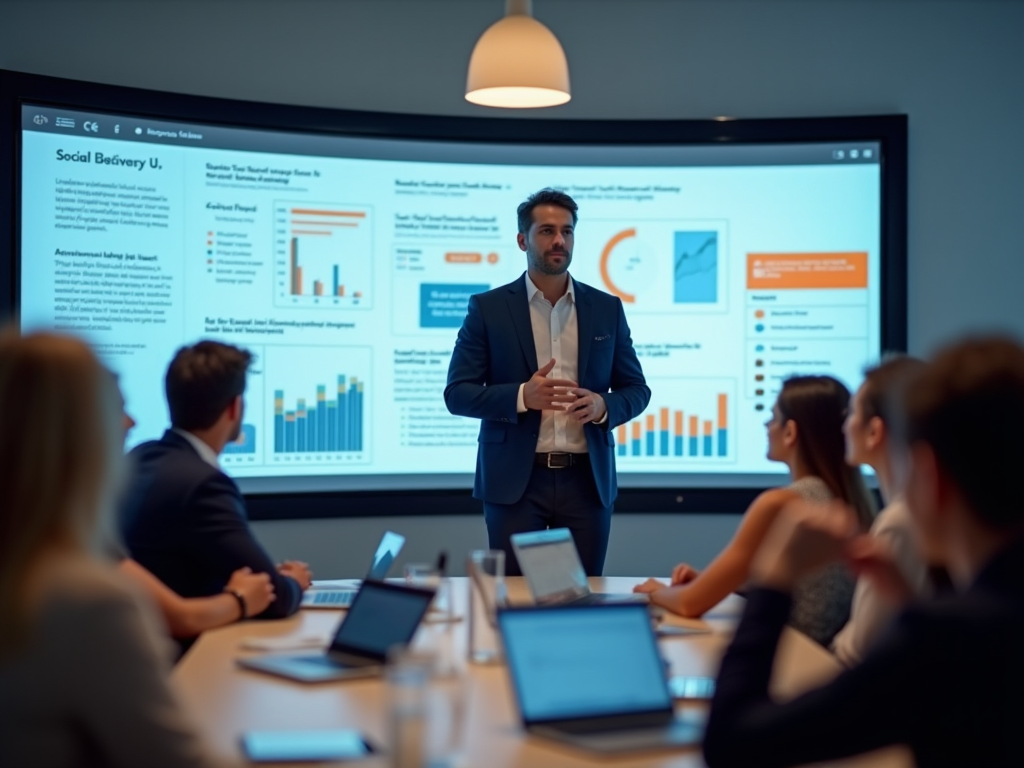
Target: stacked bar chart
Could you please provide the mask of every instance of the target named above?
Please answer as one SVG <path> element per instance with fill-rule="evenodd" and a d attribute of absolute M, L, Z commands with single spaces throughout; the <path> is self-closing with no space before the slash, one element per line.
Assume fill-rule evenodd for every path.
<path fill-rule="evenodd" d="M 730 432 L 731 415 L 735 394 L 735 382 L 731 380 L 718 380 L 693 378 L 649 382 L 656 398 L 672 396 L 693 404 L 692 408 L 663 405 L 653 405 L 637 419 L 616 428 L 616 455 L 622 458 L 662 459 L 668 461 L 688 460 L 711 461 L 735 460 L 735 449 Z"/>
<path fill-rule="evenodd" d="M 308 401 L 300 396 L 287 403 L 285 390 L 274 390 L 274 451 L 279 454 L 298 453 L 328 453 L 361 452 L 363 447 L 364 401 L 364 382 L 355 377 L 339 375 L 334 386 L 316 385 L 316 400 Z"/>
<path fill-rule="evenodd" d="M 277 202 L 275 206 L 276 279 L 275 298 L 279 306 L 369 307 L 372 257 L 372 231 L 369 208 L 339 205 Z"/>
<path fill-rule="evenodd" d="M 263 442 L 269 463 L 281 465 L 300 465 L 364 463 L 370 459 L 369 445 L 371 405 L 371 349 L 358 346 L 267 346 L 264 351 L 267 375 L 267 425 Z"/>

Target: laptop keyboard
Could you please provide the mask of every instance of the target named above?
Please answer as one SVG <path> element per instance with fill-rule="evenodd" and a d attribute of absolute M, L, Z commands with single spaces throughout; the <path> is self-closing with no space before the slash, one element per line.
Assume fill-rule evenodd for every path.
<path fill-rule="evenodd" d="M 648 602 L 645 595 L 626 594 L 593 593 L 590 593 L 572 601 L 573 605 L 591 605 L 595 604 L 644 602 Z"/>
<path fill-rule="evenodd" d="M 332 590 L 314 592 L 312 599 L 312 603 L 316 605 L 350 606 L 356 592 L 352 591 Z"/>

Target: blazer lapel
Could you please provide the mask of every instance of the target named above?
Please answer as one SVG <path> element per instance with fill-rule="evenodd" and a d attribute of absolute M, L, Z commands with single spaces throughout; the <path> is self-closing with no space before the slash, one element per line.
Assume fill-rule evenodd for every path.
<path fill-rule="evenodd" d="M 593 312 L 590 301 L 589 291 L 586 286 L 574 281 L 576 303 L 578 342 L 578 382 L 582 388 L 593 336 Z"/>
<path fill-rule="evenodd" d="M 525 358 L 528 370 L 532 372 L 536 371 L 538 365 L 528 301 L 526 295 L 525 272 L 523 277 L 508 286 L 509 291 L 506 298 L 512 321 Z"/>

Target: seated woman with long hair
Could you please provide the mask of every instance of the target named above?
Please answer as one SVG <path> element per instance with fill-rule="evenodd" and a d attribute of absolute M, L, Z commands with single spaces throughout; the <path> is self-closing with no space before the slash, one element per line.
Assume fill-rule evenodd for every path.
<path fill-rule="evenodd" d="M 114 380 L 82 341 L 51 334 L 18 335 L 0 334 L 0 512 L 0 765 L 23 768 L 77 766 L 208 766 L 213 764 L 186 722 L 168 684 L 169 658 L 155 610 L 115 568 L 97 556 L 108 545 L 109 513 L 122 461 L 121 406 Z"/>
<path fill-rule="evenodd" d="M 843 425 L 851 395 L 843 384 L 829 376 L 804 376 L 789 378 L 783 385 L 766 426 L 768 434 L 768 459 L 787 464 L 792 482 L 784 488 L 768 490 L 758 496 L 745 513 L 731 542 L 702 573 L 683 563 L 674 568 L 671 586 L 650 578 L 634 590 L 649 593 L 651 602 L 682 616 L 699 617 L 747 582 L 753 557 L 780 510 L 790 501 L 799 498 L 821 501 L 841 499 L 855 510 L 861 529 L 869 530 L 875 507 L 858 468 L 846 465 Z M 832 565 L 802 582 L 795 596 L 790 624 L 825 646 L 848 619 L 855 580 L 841 564 Z"/>

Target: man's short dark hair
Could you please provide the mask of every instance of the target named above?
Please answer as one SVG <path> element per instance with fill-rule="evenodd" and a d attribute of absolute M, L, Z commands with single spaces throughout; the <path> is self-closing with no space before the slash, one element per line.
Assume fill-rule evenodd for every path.
<path fill-rule="evenodd" d="M 545 188 L 535 193 L 520 204 L 517 210 L 518 224 L 518 232 L 524 235 L 528 233 L 533 222 L 533 209 L 540 205 L 554 205 L 569 211 L 572 215 L 573 226 L 575 227 L 578 219 L 577 213 L 578 207 L 575 201 L 566 193 L 550 188 Z"/>
<path fill-rule="evenodd" d="M 966 340 L 945 348 L 908 384 L 903 395 L 905 413 L 902 438 L 909 445 L 924 441 L 934 452 L 941 472 L 953 482 L 981 522 L 994 529 L 1005 530 L 1020 528 L 1024 523 L 1024 505 L 1020 497 L 1019 476 L 1024 463 L 1024 350 L 1019 343 L 1007 338 L 987 337 Z"/>
<path fill-rule="evenodd" d="M 251 352 L 231 345 L 212 341 L 201 341 L 193 345 L 180 348 L 170 363 L 165 379 L 165 389 L 172 426 L 184 430 L 206 429 L 214 425 L 235 398 L 244 393 L 247 373 L 253 359 Z"/>

